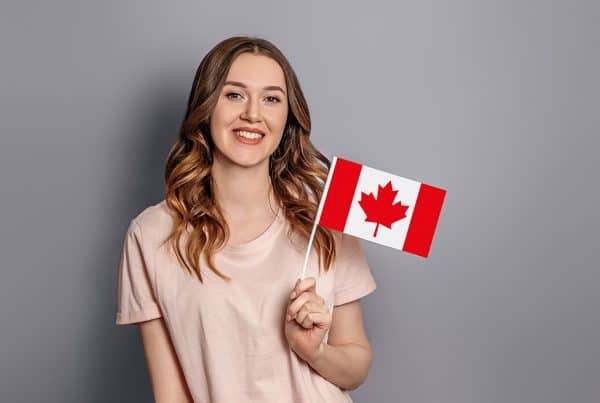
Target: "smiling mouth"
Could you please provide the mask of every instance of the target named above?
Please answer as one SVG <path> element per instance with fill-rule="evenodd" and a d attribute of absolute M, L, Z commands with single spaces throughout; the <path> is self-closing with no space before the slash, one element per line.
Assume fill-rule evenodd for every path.
<path fill-rule="evenodd" d="M 233 131 L 236 136 L 248 139 L 252 139 L 252 140 L 256 139 L 260 139 L 264 137 L 264 134 L 243 130 L 235 130 Z"/>

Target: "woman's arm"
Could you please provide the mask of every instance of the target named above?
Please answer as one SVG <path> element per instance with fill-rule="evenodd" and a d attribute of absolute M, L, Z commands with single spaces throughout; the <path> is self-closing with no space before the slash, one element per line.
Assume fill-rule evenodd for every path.
<path fill-rule="evenodd" d="M 355 389 L 366 380 L 372 360 L 372 352 L 364 328 L 360 303 L 360 299 L 333 308 L 332 322 L 327 342 L 320 345 L 318 354 L 307 363 L 326 379 L 344 389 L 350 390 Z"/>
<path fill-rule="evenodd" d="M 153 391 L 155 402 L 159 403 L 174 402 L 188 403 L 193 401 L 189 391 L 163 319 L 159 318 L 141 322 L 139 326 L 142 341 Z"/>

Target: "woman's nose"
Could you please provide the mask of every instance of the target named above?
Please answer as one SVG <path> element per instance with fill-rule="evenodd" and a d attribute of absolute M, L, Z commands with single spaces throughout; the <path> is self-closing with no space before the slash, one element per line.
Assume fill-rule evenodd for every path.
<path fill-rule="evenodd" d="M 246 105 L 245 109 L 244 109 L 242 114 L 242 118 L 245 119 L 252 121 L 259 121 L 260 119 L 260 108 L 257 101 L 252 101 L 251 99 Z"/>

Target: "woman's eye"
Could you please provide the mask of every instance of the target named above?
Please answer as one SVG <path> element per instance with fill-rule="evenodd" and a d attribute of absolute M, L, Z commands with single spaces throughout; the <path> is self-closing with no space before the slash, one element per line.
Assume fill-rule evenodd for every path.
<path fill-rule="evenodd" d="M 242 96 L 238 93 L 234 92 L 229 92 L 231 93 L 227 93 L 226 96 L 229 99 L 240 99 L 241 97 Z"/>
<path fill-rule="evenodd" d="M 271 103 L 275 103 L 280 102 L 279 98 L 274 96 L 267 96 L 266 98 L 267 102 Z"/>

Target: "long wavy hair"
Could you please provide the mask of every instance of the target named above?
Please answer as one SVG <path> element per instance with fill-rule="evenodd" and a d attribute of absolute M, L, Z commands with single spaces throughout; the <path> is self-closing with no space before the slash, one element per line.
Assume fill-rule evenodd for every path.
<path fill-rule="evenodd" d="M 197 69 L 189 97 L 186 112 L 176 141 L 169 152 L 165 169 L 166 191 L 166 203 L 174 219 L 174 226 L 167 239 L 179 262 L 190 274 L 194 274 L 203 282 L 199 261 L 203 252 L 210 270 L 227 282 L 231 279 L 219 271 L 214 263 L 213 254 L 226 245 L 229 235 L 229 229 L 215 196 L 211 173 L 214 145 L 211 138 L 209 121 L 217 102 L 231 64 L 238 55 L 246 52 L 270 57 L 278 63 L 284 72 L 288 94 L 288 116 L 280 144 L 269 157 L 269 174 L 274 195 L 281 206 L 284 215 L 290 225 L 288 236 L 295 232 L 308 241 L 330 165 L 330 160 L 315 148 L 310 139 L 311 123 L 308 106 L 295 73 L 287 59 L 275 45 L 265 39 L 242 36 L 236 36 L 221 41 L 205 55 Z M 312 245 L 317 249 L 319 268 L 329 269 L 336 256 L 336 243 L 332 231 L 318 225 Z M 185 255 L 181 252 L 180 241 L 184 233 L 189 230 L 190 235 L 185 246 Z"/>

